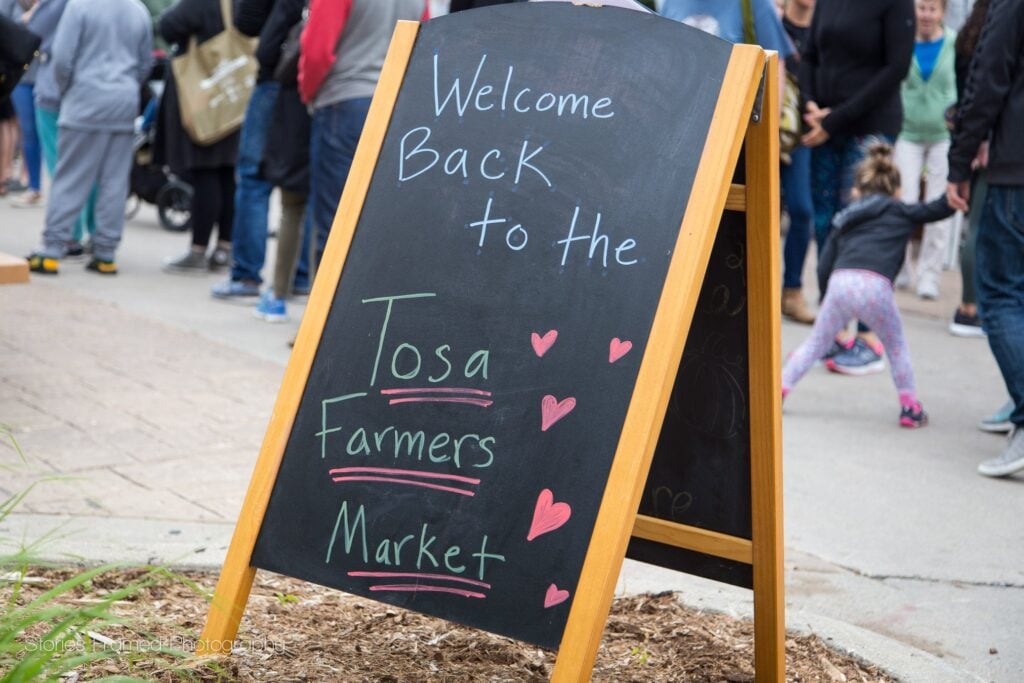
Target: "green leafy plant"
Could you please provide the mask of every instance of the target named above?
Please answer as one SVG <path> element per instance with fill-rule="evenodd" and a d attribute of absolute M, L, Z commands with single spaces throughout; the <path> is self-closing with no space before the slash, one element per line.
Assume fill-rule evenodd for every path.
<path fill-rule="evenodd" d="M 161 657 L 162 663 L 183 661 L 189 654 L 174 649 L 154 646 L 142 653 L 123 649 L 112 639 L 102 635 L 102 631 L 113 626 L 122 628 L 131 625 L 113 611 L 117 603 L 137 596 L 150 586 L 169 580 L 182 581 L 199 590 L 194 583 L 163 568 L 146 568 L 138 578 L 83 605 L 71 600 L 75 593 L 94 591 L 94 580 L 121 567 L 111 564 L 84 570 L 52 587 L 30 600 L 24 597 L 31 567 L 46 565 L 36 559 L 39 548 L 53 538 L 54 531 L 28 545 L 21 545 L 14 552 L 0 553 L 0 682 L 9 683 L 57 679 L 62 675 L 107 659 L 128 660 L 132 658 Z M 0 425 L 0 445 L 9 444 L 18 458 L 16 463 L 0 462 L 0 471 L 14 472 L 28 470 L 28 461 L 9 426 Z M 40 477 L 21 490 L 0 501 L 0 522 L 7 518 L 37 486 L 58 477 Z M 132 681 L 141 679 L 119 676 L 102 679 L 109 681 Z M 187 665 L 179 674 L 189 678 Z"/>
<path fill-rule="evenodd" d="M 296 595 L 288 593 L 281 593 L 279 592 L 274 595 L 281 606 L 289 604 L 298 603 L 299 599 Z"/>
<path fill-rule="evenodd" d="M 637 666 L 643 666 L 649 663 L 650 653 L 644 648 L 635 645 L 630 652 L 631 659 L 634 660 Z"/>

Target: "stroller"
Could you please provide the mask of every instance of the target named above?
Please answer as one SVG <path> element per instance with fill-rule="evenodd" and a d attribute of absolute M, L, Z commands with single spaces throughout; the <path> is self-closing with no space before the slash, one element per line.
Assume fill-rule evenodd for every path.
<path fill-rule="evenodd" d="M 133 142 L 133 163 L 130 174 L 129 196 L 126 203 L 125 215 L 127 220 L 135 216 L 144 202 L 156 205 L 160 224 L 167 230 L 178 232 L 186 231 L 190 228 L 193 188 L 164 167 L 153 162 L 153 146 L 156 134 L 156 120 L 160 97 L 163 91 L 165 73 L 170 64 L 165 54 L 158 52 L 154 54 L 154 66 L 149 79 L 143 89 L 142 104 L 142 115 L 136 120 L 136 130 Z"/>

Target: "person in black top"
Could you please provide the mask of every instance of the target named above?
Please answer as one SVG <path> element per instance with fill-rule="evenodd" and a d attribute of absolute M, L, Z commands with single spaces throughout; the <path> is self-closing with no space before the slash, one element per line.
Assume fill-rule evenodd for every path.
<path fill-rule="evenodd" d="M 800 88 L 806 107 L 805 121 L 810 130 L 802 138 L 802 143 L 812 148 L 811 179 L 816 241 L 820 250 L 825 243 L 834 215 L 849 202 L 854 168 L 863 158 L 866 145 L 881 140 L 891 144 L 900 131 L 902 123 L 901 83 L 907 75 L 914 49 L 915 21 L 913 0 L 818 0 L 800 66 Z M 877 337 L 861 324 L 860 332 L 848 350 L 835 349 L 836 372 L 859 375 L 883 371 L 882 346 Z"/>
<path fill-rule="evenodd" d="M 237 131 L 211 144 L 201 145 L 193 141 L 185 129 L 181 118 L 178 93 L 179 87 L 172 69 L 168 69 L 165 89 L 160 101 L 155 146 L 155 162 L 168 165 L 174 173 L 183 177 L 193 188 L 191 207 L 191 240 L 189 249 L 182 256 L 165 258 L 162 269 L 171 273 L 202 272 L 223 268 L 229 265 L 235 204 L 235 169 L 239 148 L 239 135 Z M 177 46 L 179 55 L 185 53 L 193 36 L 199 45 L 225 30 L 220 3 L 214 0 L 179 0 L 160 16 L 157 27 L 160 35 L 168 44 Z M 217 228 L 217 240 L 212 252 L 206 254 L 215 224 Z"/>
<path fill-rule="evenodd" d="M 983 142 L 991 135 L 987 172 L 989 186 L 979 225 L 975 257 L 978 305 L 990 345 L 1015 406 L 1009 418 L 1014 426 L 1009 444 L 1002 455 L 979 464 L 978 473 L 987 476 L 1005 476 L 1024 469 L 1024 297 L 1024 69 L 1020 57 L 1024 44 L 1024 3 L 1019 0 L 992 0 L 970 68 L 950 151 L 947 195 L 952 205 L 961 210 L 968 210 L 972 164 Z"/>
<path fill-rule="evenodd" d="M 789 319 L 806 324 L 814 323 L 814 314 L 808 310 L 802 291 L 802 273 L 812 230 L 813 209 L 810 185 L 810 149 L 798 143 L 789 153 L 790 163 L 781 165 L 780 174 L 784 202 L 789 218 L 789 229 L 785 238 L 784 253 L 782 314 Z M 787 76 L 792 82 L 799 78 L 800 57 L 808 32 L 814 7 L 814 0 L 788 0 L 782 18 L 783 27 L 797 50 L 785 60 Z"/>
<path fill-rule="evenodd" d="M 984 175 L 984 162 L 987 156 L 987 143 L 983 143 L 983 152 L 978 158 L 973 179 L 972 194 L 975 198 L 972 209 L 968 212 L 961 244 L 960 263 L 962 290 L 961 300 L 950 325 L 950 333 L 956 336 L 975 337 L 985 337 L 980 317 L 977 313 L 977 302 L 974 284 L 974 257 L 977 229 L 987 185 Z M 989 0 L 978 0 L 956 38 L 954 67 L 955 71 L 958 102 L 964 97 L 968 71 L 989 6 Z M 949 117 L 959 108 L 955 104 L 947 114 L 947 126 Z"/>
<path fill-rule="evenodd" d="M 945 198 L 941 197 L 928 204 L 905 204 L 899 200 L 900 175 L 892 158 L 892 146 L 877 142 L 869 149 L 867 158 L 858 165 L 855 174 L 854 202 L 838 214 L 819 260 L 819 276 L 825 295 L 811 335 L 787 360 L 782 372 L 782 384 L 784 397 L 832 344 L 835 335 L 850 318 L 857 317 L 868 322 L 884 341 L 893 379 L 899 393 L 901 426 L 911 428 L 927 425 L 927 417 L 917 399 L 912 366 L 899 312 L 893 296 L 893 282 L 903 262 L 907 243 L 916 225 L 944 219 L 955 213 Z"/>

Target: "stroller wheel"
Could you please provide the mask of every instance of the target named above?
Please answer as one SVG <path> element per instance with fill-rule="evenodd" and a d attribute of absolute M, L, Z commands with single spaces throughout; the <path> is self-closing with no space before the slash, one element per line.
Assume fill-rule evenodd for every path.
<path fill-rule="evenodd" d="M 136 216 L 141 206 L 142 201 L 138 195 L 130 194 L 126 200 L 125 213 L 125 220 L 131 220 Z"/>
<path fill-rule="evenodd" d="M 191 220 L 191 205 L 193 190 L 189 185 L 175 179 L 164 185 L 157 193 L 156 202 L 160 223 L 167 230 L 181 232 L 189 229 Z"/>

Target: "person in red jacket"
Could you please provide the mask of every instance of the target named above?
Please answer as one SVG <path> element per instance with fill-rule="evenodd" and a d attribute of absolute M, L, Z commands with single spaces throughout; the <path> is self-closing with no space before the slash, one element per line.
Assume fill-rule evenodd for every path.
<path fill-rule="evenodd" d="M 302 100 L 312 111 L 310 151 L 310 191 L 306 215 L 317 241 L 317 261 L 321 258 L 376 85 L 379 78 L 395 24 L 400 20 L 425 20 L 430 17 L 426 0 L 312 0 L 307 23 L 300 40 L 299 91 Z"/>

